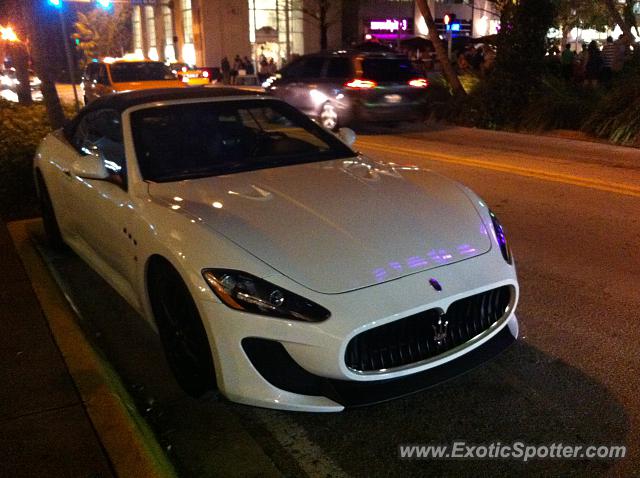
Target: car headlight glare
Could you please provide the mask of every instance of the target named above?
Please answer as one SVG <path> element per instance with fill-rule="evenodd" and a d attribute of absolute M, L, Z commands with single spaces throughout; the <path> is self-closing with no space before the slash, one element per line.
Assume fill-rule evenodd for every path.
<path fill-rule="evenodd" d="M 205 280 L 219 299 L 226 305 L 234 309 L 257 314 L 309 322 L 319 322 L 328 319 L 331 313 L 323 307 L 305 298 L 281 288 L 264 280 L 244 272 L 228 269 L 206 269 L 202 272 Z"/>
<path fill-rule="evenodd" d="M 505 261 L 509 264 L 513 264 L 513 259 L 510 247 L 508 243 L 504 229 L 502 225 L 495 214 L 491 211 L 489 211 L 495 233 L 496 239 L 500 248 L 500 250 Z"/>

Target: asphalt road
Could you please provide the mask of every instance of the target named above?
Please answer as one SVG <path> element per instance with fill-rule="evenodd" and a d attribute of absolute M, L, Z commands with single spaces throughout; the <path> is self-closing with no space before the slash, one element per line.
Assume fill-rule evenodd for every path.
<path fill-rule="evenodd" d="M 495 360 L 463 376 L 418 394 L 381 405 L 334 414 L 300 414 L 258 409 L 230 403 L 213 394 L 196 401 L 177 390 L 165 366 L 157 339 L 110 289 L 71 253 L 56 255 L 43 250 L 81 316 L 84 328 L 122 375 L 184 476 L 258 476 L 264 461 L 248 459 L 247 439 L 257 445 L 274 470 L 288 476 L 511 476 L 519 473 L 528 476 L 633 476 L 640 472 L 640 313 L 640 151 L 569 140 L 464 129 L 411 127 L 371 130 L 360 136 L 356 147 L 371 157 L 424 166 L 459 180 L 479 193 L 502 219 L 514 251 L 521 287 L 521 299 L 517 313 L 521 324 L 521 340 Z M 535 460 L 525 464 L 512 460 L 476 460 L 405 461 L 398 458 L 399 444 L 451 444 L 455 439 L 477 444 L 524 442 L 528 444 L 627 445 L 627 456 L 621 460 Z"/>

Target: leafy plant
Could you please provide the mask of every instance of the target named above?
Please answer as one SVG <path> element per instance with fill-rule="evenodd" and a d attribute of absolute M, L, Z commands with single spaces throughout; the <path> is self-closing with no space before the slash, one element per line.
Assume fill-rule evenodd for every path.
<path fill-rule="evenodd" d="M 126 5 L 114 5 L 113 13 L 100 8 L 96 8 L 87 13 L 78 12 L 77 20 L 74 26 L 76 32 L 71 36 L 78 41 L 78 48 L 82 51 L 85 58 L 85 63 L 94 58 L 111 56 L 118 57 L 130 50 L 132 38 L 131 13 L 130 7 Z"/>
<path fill-rule="evenodd" d="M 633 146 L 640 146 L 640 65 L 628 69 L 622 77 L 615 82 L 610 90 L 603 95 L 597 106 L 586 118 L 582 126 L 583 131 L 602 137 L 619 144 Z"/>
<path fill-rule="evenodd" d="M 33 216 L 37 214 L 38 210 L 32 171 L 33 158 L 39 143 L 51 129 L 44 104 L 35 104 L 28 106 L 23 106 L 0 99 L 0 215 L 5 219 L 14 219 Z"/>
<path fill-rule="evenodd" d="M 579 129 L 584 119 L 596 109 L 601 95 L 591 90 L 586 90 L 564 81 L 556 76 L 548 75 L 542 79 L 540 87 L 535 96 L 522 113 L 519 123 L 517 128 L 529 131 L 539 131 L 555 129 Z"/>
<path fill-rule="evenodd" d="M 497 38 L 497 51 L 495 68 L 488 78 L 483 93 L 486 100 L 485 109 L 486 121 L 501 127 L 516 127 L 523 110 L 528 106 L 535 95 L 545 71 L 545 50 L 547 33 L 555 18 L 555 7 L 552 0 L 518 0 L 520 1 L 505 4 L 501 11 L 501 28 Z"/>

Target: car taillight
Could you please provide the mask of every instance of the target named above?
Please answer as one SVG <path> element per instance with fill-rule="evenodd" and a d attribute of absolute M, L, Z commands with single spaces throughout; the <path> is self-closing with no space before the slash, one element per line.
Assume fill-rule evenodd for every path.
<path fill-rule="evenodd" d="M 425 78 L 417 78 L 409 81 L 408 84 L 413 87 L 417 87 L 424 88 L 428 86 L 428 80 Z"/>
<path fill-rule="evenodd" d="M 346 83 L 345 82 L 345 87 L 355 89 L 369 89 L 374 88 L 378 85 L 375 81 L 363 79 L 354 79 Z"/>

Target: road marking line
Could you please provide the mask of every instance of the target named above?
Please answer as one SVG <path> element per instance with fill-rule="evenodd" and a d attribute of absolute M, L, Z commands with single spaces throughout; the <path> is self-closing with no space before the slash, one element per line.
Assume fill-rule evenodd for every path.
<path fill-rule="evenodd" d="M 303 427 L 285 413 L 256 409 L 253 414 L 271 433 L 277 441 L 290 455 L 308 476 L 313 477 L 318 476 L 336 478 L 346 478 L 350 476 L 317 445 L 311 440 Z"/>
<path fill-rule="evenodd" d="M 555 173 L 509 165 L 502 163 L 494 163 L 428 151 L 377 144 L 377 143 L 359 140 L 357 145 L 367 148 L 376 149 L 382 152 L 390 152 L 403 155 L 414 156 L 441 162 L 474 167 L 502 172 L 554 182 L 568 184 L 635 197 L 640 197 L 640 187 L 633 186 L 628 184 L 610 182 L 561 173 Z"/>

